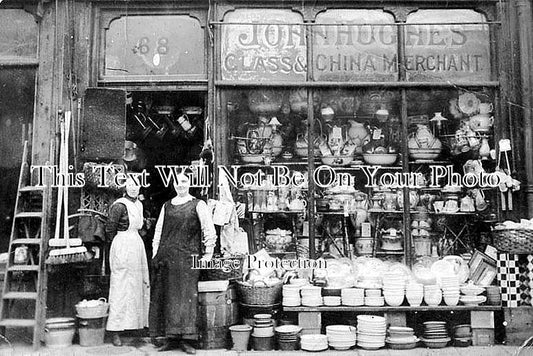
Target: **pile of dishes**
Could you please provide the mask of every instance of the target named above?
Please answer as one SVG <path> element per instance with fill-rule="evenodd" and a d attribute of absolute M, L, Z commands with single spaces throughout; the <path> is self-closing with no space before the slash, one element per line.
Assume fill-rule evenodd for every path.
<path fill-rule="evenodd" d="M 487 299 L 485 296 L 479 295 L 485 291 L 485 288 L 478 286 L 474 285 L 473 283 L 469 283 L 469 284 L 461 286 L 460 290 L 462 294 L 460 297 L 460 301 L 465 305 L 470 306 L 476 306 L 480 304 L 485 302 Z"/>
<path fill-rule="evenodd" d="M 385 303 L 384 298 L 381 294 L 381 289 L 366 289 L 365 292 L 365 302 L 364 302 L 366 306 L 384 306 Z"/>
<path fill-rule="evenodd" d="M 274 349 L 274 325 L 271 314 L 254 314 L 254 326 L 252 335 L 252 348 L 257 351 L 268 351 Z"/>
<path fill-rule="evenodd" d="M 386 321 L 384 317 L 373 315 L 357 315 L 357 345 L 362 348 L 367 349 L 375 350 L 381 348 L 385 346 L 386 330 Z"/>
<path fill-rule="evenodd" d="M 420 306 L 423 300 L 424 296 L 424 285 L 419 283 L 409 283 L 406 287 L 406 297 L 409 304 L 409 305 L 414 306 Z"/>
<path fill-rule="evenodd" d="M 276 327 L 275 330 L 277 338 L 278 346 L 280 350 L 296 350 L 298 343 L 299 335 L 302 329 L 300 326 L 292 325 L 281 325 L 283 326 Z"/>
<path fill-rule="evenodd" d="M 302 287 L 300 292 L 301 294 L 301 304 L 304 306 L 315 307 L 320 306 L 323 304 L 323 300 L 321 294 L 321 288 L 316 286 L 304 286 L 306 287 Z"/>
<path fill-rule="evenodd" d="M 326 335 L 318 334 L 308 334 L 301 336 L 300 341 L 301 345 L 300 346 L 302 350 L 309 351 L 323 351 L 328 349 L 328 339 Z"/>
<path fill-rule="evenodd" d="M 439 286 L 437 285 L 425 285 L 424 288 L 424 299 L 425 303 L 429 306 L 438 306 L 442 301 L 442 292 Z"/>
<path fill-rule="evenodd" d="M 461 325 L 456 325 L 454 328 L 454 346 L 459 347 L 466 347 L 471 345 L 472 341 L 472 333 L 471 326 L 468 324 L 463 324 Z"/>
<path fill-rule="evenodd" d="M 291 284 L 287 284 L 283 286 L 282 299 L 282 304 L 285 306 L 300 306 L 301 302 L 300 295 L 300 288 L 302 288 L 298 285 Z"/>
<path fill-rule="evenodd" d="M 403 274 L 390 273 L 386 273 L 383 277 L 383 292 L 385 301 L 387 305 L 394 306 L 398 306 L 402 305 L 404 300 L 405 294 L 405 279 Z"/>
<path fill-rule="evenodd" d="M 323 299 L 324 305 L 327 306 L 340 306 L 341 304 L 341 297 L 339 296 L 324 296 Z"/>
<path fill-rule="evenodd" d="M 459 302 L 460 293 L 459 288 L 459 282 L 458 277 L 454 275 L 455 276 L 442 276 L 440 280 L 441 280 L 441 286 L 442 292 L 444 299 L 445 304 L 449 306 L 456 306 Z"/>
<path fill-rule="evenodd" d="M 336 350 L 347 350 L 356 345 L 356 328 L 352 326 L 346 325 L 331 325 L 326 327 L 326 333 L 329 345 Z"/>
<path fill-rule="evenodd" d="M 414 334 L 414 329 L 407 327 L 403 327 L 391 326 L 388 330 L 388 336 L 386 340 L 387 345 L 392 349 L 410 349 L 415 348 L 417 343 L 419 340 Z"/>
<path fill-rule="evenodd" d="M 364 293 L 365 293 L 364 289 L 354 288 L 346 288 L 341 290 L 341 301 L 342 305 L 349 306 L 360 306 L 364 305 L 365 300 L 364 299 Z"/>
<path fill-rule="evenodd" d="M 442 321 L 428 321 L 423 323 L 424 327 L 424 337 L 421 339 L 427 347 L 432 348 L 442 348 L 446 346 L 451 339 L 448 335 L 446 327 L 446 322 Z"/>

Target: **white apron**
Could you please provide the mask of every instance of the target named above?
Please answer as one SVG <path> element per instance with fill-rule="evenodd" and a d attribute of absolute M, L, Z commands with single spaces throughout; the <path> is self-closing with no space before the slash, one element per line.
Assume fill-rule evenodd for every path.
<path fill-rule="evenodd" d="M 110 331 L 118 331 L 136 329 L 141 329 L 148 326 L 148 318 L 150 295 L 149 273 L 146 254 L 143 242 L 137 231 L 143 226 L 143 207 L 140 201 L 133 202 L 125 198 L 120 198 L 114 203 L 121 203 L 125 205 L 128 211 L 129 225 L 128 230 L 118 232 L 114 238 L 111 246 L 109 259 L 111 272 L 109 300 L 110 306 L 109 315 L 106 329 Z"/>

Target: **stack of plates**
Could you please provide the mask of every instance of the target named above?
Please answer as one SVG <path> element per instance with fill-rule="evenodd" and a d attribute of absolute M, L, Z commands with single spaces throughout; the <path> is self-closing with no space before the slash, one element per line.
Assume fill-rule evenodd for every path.
<path fill-rule="evenodd" d="M 257 337 L 274 337 L 274 325 L 271 314 L 254 314 L 254 327 L 252 336 Z"/>
<path fill-rule="evenodd" d="M 384 306 L 385 302 L 384 301 L 384 297 L 381 296 L 381 289 L 365 289 L 365 305 L 368 306 Z"/>
<path fill-rule="evenodd" d="M 408 303 L 412 306 L 420 306 L 423 300 L 424 294 L 424 287 L 422 284 L 416 283 L 409 283 L 406 287 L 406 296 Z"/>
<path fill-rule="evenodd" d="M 385 346 L 386 328 L 386 321 L 384 317 L 372 315 L 358 315 L 357 318 L 358 325 L 357 330 L 357 345 L 362 348 L 367 349 L 371 349 L 375 350 Z"/>
<path fill-rule="evenodd" d="M 318 334 L 309 334 L 305 335 L 302 335 L 300 339 L 301 344 L 300 346 L 302 350 L 309 351 L 323 351 L 328 349 L 328 339 L 326 335 Z"/>
<path fill-rule="evenodd" d="M 424 288 L 424 299 L 425 303 L 429 306 L 438 306 L 442 301 L 442 292 L 439 286 L 437 285 L 425 285 Z"/>
<path fill-rule="evenodd" d="M 283 291 L 282 296 L 283 294 L 282 304 L 285 306 L 300 306 L 301 302 L 300 295 L 300 290 L 301 286 L 297 285 L 288 284 L 283 286 Z"/>
<path fill-rule="evenodd" d="M 441 348 L 446 346 L 451 339 L 449 338 L 446 327 L 446 322 L 442 321 L 429 321 L 423 323 L 424 327 L 424 336 L 422 340 L 428 347 L 433 348 Z"/>
<path fill-rule="evenodd" d="M 393 349 L 410 349 L 415 348 L 417 343 L 419 340 L 414 334 L 414 329 L 407 327 L 399 327 L 391 326 L 388 330 L 388 336 L 386 342 L 389 347 Z"/>
<path fill-rule="evenodd" d="M 459 287 L 459 281 L 457 276 L 442 276 L 440 281 L 445 304 L 449 306 L 456 306 L 459 301 L 460 292 Z"/>
<path fill-rule="evenodd" d="M 385 301 L 388 305 L 393 306 L 399 306 L 403 304 L 405 293 L 405 279 L 403 274 L 387 273 L 383 275 L 383 292 Z"/>
<path fill-rule="evenodd" d="M 349 306 L 360 306 L 364 305 L 365 300 L 364 299 L 364 289 L 352 288 L 341 289 L 341 299 L 342 305 Z"/>
<path fill-rule="evenodd" d="M 454 345 L 457 347 L 466 347 L 471 345 L 472 343 L 472 333 L 471 326 L 468 324 L 461 324 L 463 325 L 458 325 L 454 327 Z"/>
<path fill-rule="evenodd" d="M 321 294 L 321 288 L 316 286 L 306 286 L 301 288 L 301 301 L 302 305 L 306 306 L 315 307 L 320 306 L 323 304 L 323 300 Z"/>
<path fill-rule="evenodd" d="M 297 343 L 302 327 L 294 325 L 281 325 L 283 326 L 276 327 L 275 330 L 277 337 L 278 343 Z"/>
<path fill-rule="evenodd" d="M 356 345 L 356 328 L 352 326 L 346 325 L 331 325 L 326 327 L 326 333 L 329 345 L 336 350 L 347 350 L 352 347 Z"/>
<path fill-rule="evenodd" d="M 337 296 L 324 296 L 323 299 L 324 305 L 329 306 L 340 306 L 341 304 L 341 297 Z"/>

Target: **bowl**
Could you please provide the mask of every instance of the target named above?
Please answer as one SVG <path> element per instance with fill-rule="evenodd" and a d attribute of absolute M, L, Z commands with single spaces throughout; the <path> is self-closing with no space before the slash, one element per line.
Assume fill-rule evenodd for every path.
<path fill-rule="evenodd" d="M 348 165 L 353 161 L 354 157 L 352 156 L 344 156 L 338 155 L 340 156 L 321 156 L 321 160 L 323 164 L 331 166 L 344 166 Z"/>
<path fill-rule="evenodd" d="M 440 154 L 441 150 L 440 148 L 436 149 L 435 149 L 410 148 L 412 149 L 409 149 L 409 154 L 412 159 L 417 160 L 433 160 L 437 158 Z"/>
<path fill-rule="evenodd" d="M 460 290 L 463 295 L 470 296 L 475 296 L 479 295 L 485 291 L 485 288 L 477 286 L 472 284 L 468 284 L 460 287 Z"/>
<path fill-rule="evenodd" d="M 254 163 L 258 164 L 263 162 L 264 156 L 261 154 L 241 154 L 240 157 L 243 163 Z"/>
<path fill-rule="evenodd" d="M 421 339 L 427 347 L 432 348 L 445 348 L 451 339 L 450 338 L 436 339 L 427 339 L 421 338 Z"/>
<path fill-rule="evenodd" d="M 394 153 L 395 154 L 374 154 L 366 153 L 368 154 L 363 154 L 363 158 L 365 162 L 371 165 L 391 165 L 395 163 L 398 155 Z"/>

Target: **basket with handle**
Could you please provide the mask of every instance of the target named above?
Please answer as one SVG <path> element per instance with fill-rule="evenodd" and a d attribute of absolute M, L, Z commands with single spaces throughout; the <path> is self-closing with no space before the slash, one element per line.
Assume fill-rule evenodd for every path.
<path fill-rule="evenodd" d="M 256 287 L 250 286 L 241 281 L 237 281 L 237 289 L 242 302 L 243 303 L 251 305 L 271 305 L 279 302 L 281 298 L 282 286 L 282 282 L 280 282 L 271 286 L 261 287 Z"/>
<path fill-rule="evenodd" d="M 509 253 L 520 254 L 528 254 L 533 252 L 533 229 L 495 229 L 492 233 L 495 247 L 500 251 Z"/>
<path fill-rule="evenodd" d="M 88 319 L 93 318 L 97 318 L 101 317 L 106 316 L 109 309 L 109 304 L 105 298 L 100 298 L 98 299 L 101 303 L 99 305 L 87 307 L 88 306 L 82 306 L 78 304 L 75 306 L 78 317 Z"/>

